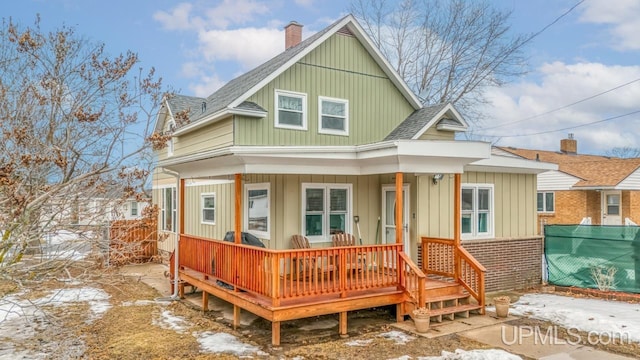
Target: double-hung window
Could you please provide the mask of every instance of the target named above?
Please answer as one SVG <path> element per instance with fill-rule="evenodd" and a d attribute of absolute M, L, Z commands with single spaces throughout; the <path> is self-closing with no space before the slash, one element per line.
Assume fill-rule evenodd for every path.
<path fill-rule="evenodd" d="M 135 217 L 138 216 L 138 205 L 137 201 L 131 201 L 130 204 L 130 215 L 131 217 Z"/>
<path fill-rule="evenodd" d="M 176 217 L 177 213 L 176 194 L 176 187 L 168 187 L 163 189 L 162 190 L 162 201 L 161 206 L 162 230 L 171 231 L 176 232 Z"/>
<path fill-rule="evenodd" d="M 555 208 L 554 199 L 554 192 L 537 192 L 537 212 L 546 212 L 553 213 Z"/>
<path fill-rule="evenodd" d="M 247 231 L 260 238 L 265 239 L 270 239 L 270 183 L 257 183 L 255 184 L 245 184 L 245 204 L 244 227 Z"/>
<path fill-rule="evenodd" d="M 324 97 L 319 97 L 319 133 L 338 135 L 349 135 L 349 109 L 347 100 Z"/>
<path fill-rule="evenodd" d="M 352 184 L 310 184 L 303 184 L 302 189 L 303 210 L 302 233 L 312 241 L 329 241 L 332 235 L 338 233 L 346 233 L 351 232 L 350 223 L 352 208 Z"/>
<path fill-rule="evenodd" d="M 302 93 L 297 93 L 288 91 L 276 90 L 275 95 L 276 106 L 275 123 L 275 127 L 299 130 L 307 130 L 306 105 L 306 94 Z"/>
<path fill-rule="evenodd" d="M 215 193 L 205 193 L 201 195 L 201 222 L 204 224 L 215 225 L 215 208 L 216 198 Z"/>
<path fill-rule="evenodd" d="M 463 238 L 485 238 L 492 237 L 494 232 L 494 188 L 492 184 L 463 184 L 461 191 L 461 230 Z"/>

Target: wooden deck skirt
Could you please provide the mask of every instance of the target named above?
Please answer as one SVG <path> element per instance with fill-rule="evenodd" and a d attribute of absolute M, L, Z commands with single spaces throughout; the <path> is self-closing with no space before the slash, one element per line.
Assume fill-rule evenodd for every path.
<path fill-rule="evenodd" d="M 273 250 L 215 240 L 206 239 L 182 234 L 179 243 L 179 274 L 181 281 L 200 288 L 203 292 L 203 310 L 207 309 L 209 293 L 234 305 L 234 326 L 239 325 L 239 310 L 244 309 L 272 322 L 272 344 L 277 347 L 280 343 L 280 322 L 314 316 L 339 313 L 339 334 L 347 334 L 347 311 L 396 304 L 398 317 L 402 318 L 410 309 L 404 304 L 411 303 L 410 308 L 425 305 L 424 293 L 426 277 L 401 249 L 403 244 L 394 244 L 313 249 Z M 357 259 L 356 265 L 351 264 L 353 258 Z"/>

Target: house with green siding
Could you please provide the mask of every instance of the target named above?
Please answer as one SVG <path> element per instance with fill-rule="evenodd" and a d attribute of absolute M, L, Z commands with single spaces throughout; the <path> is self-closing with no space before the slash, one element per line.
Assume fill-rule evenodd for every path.
<path fill-rule="evenodd" d="M 356 20 L 350 14 L 302 41 L 302 26 L 293 22 L 286 27 L 285 50 L 262 65 L 234 79 L 206 98 L 178 94 L 164 99 L 155 130 L 170 138 L 165 148 L 157 151 L 157 166 L 153 175 L 153 200 L 160 210 L 158 216 L 159 231 L 167 236 L 158 246 L 166 255 L 173 252 L 181 235 L 221 241 L 227 232 L 240 230 L 257 236 L 269 250 L 292 250 L 292 235 L 304 235 L 313 249 L 332 248 L 332 236 L 341 233 L 354 234 L 360 246 L 402 243 L 402 252 L 427 275 L 447 272 L 429 263 L 437 254 L 425 248 L 442 240 L 456 241 L 486 269 L 486 290 L 515 288 L 541 282 L 542 241 L 536 230 L 536 174 L 557 168 L 553 165 L 493 152 L 489 143 L 458 140 L 469 125 L 452 104 L 423 105 L 368 37 Z M 286 278 L 288 270 L 282 267 L 279 276 Z"/>

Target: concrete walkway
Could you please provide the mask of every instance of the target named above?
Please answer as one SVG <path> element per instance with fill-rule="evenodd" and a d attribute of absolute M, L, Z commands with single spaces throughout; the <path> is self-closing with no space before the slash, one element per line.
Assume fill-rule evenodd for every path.
<path fill-rule="evenodd" d="M 502 349 L 514 354 L 529 358 L 549 360 L 592 360 L 601 359 L 620 360 L 633 358 L 622 356 L 592 348 L 586 345 L 570 343 L 545 332 L 527 327 L 518 327 L 505 323 L 518 318 L 511 316 L 504 318 L 497 318 L 494 313 L 487 311 L 487 316 L 472 316 L 468 318 L 454 321 L 444 321 L 440 323 L 432 323 L 428 333 L 417 333 L 411 320 L 400 323 L 390 324 L 395 327 L 422 337 L 433 338 L 446 335 L 455 334 L 468 339 Z M 121 267 L 121 273 L 126 276 L 132 276 L 154 288 L 164 297 L 171 296 L 169 279 L 163 275 L 169 270 L 167 265 L 148 263 Z M 209 296 L 209 309 L 220 312 L 222 317 L 228 320 L 233 320 L 233 307 L 228 303 L 213 296 Z M 198 307 L 202 305 L 202 298 L 200 293 L 190 294 L 188 286 L 185 295 L 186 300 Z M 248 325 L 258 317 L 247 311 L 241 311 L 241 325 Z M 324 325 L 328 328 L 335 327 L 337 323 L 331 322 Z"/>

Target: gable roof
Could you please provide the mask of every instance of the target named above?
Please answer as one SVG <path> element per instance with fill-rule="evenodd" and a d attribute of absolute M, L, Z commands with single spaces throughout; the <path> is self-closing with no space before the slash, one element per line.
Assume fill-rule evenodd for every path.
<path fill-rule="evenodd" d="M 578 154 L 570 154 L 558 152 L 540 150 L 522 149 L 511 147 L 498 147 L 500 150 L 529 159 L 558 164 L 559 170 L 563 172 L 581 179 L 573 187 L 614 187 L 620 183 L 630 175 L 640 168 L 640 158 L 632 158 L 626 159 L 596 155 Z"/>
<path fill-rule="evenodd" d="M 410 115 L 391 132 L 384 140 L 400 140 L 417 139 L 425 132 L 437 122 L 437 126 L 442 127 L 447 130 L 466 130 L 467 124 L 451 103 L 442 103 L 437 105 L 427 106 L 415 111 Z M 453 114 L 453 118 L 441 118 L 449 111 Z"/>
<path fill-rule="evenodd" d="M 189 123 L 176 131 L 175 135 L 188 132 L 227 115 L 244 103 L 247 99 L 270 81 L 274 79 L 333 35 L 346 27 L 359 41 L 407 100 L 416 110 L 422 108 L 419 100 L 400 76 L 391 66 L 352 15 L 347 15 L 325 28 L 259 66 L 228 82 L 215 92 L 206 98 L 188 97 L 189 99 L 176 101 L 168 104 L 174 112 L 182 109 L 172 106 L 189 103 L 194 104 L 192 101 L 200 100 L 195 116 Z M 202 102 L 206 102 L 205 111 L 201 111 Z M 259 111 L 257 116 L 265 116 Z"/>

